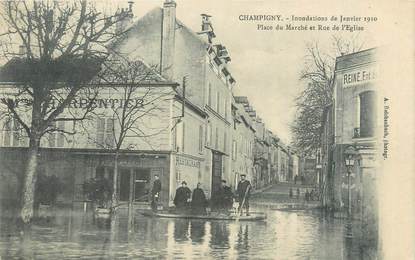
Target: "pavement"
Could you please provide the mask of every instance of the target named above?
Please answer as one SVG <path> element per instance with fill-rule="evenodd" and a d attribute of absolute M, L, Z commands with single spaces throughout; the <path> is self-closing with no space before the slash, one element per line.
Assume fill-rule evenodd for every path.
<path fill-rule="evenodd" d="M 294 204 L 296 208 L 301 207 L 307 208 L 318 207 L 320 201 L 306 201 L 305 196 L 306 190 L 310 191 L 315 187 L 311 185 L 304 185 L 291 183 L 287 182 L 288 183 L 278 183 L 268 187 L 260 192 L 252 194 L 251 199 L 252 203 L 264 205 L 277 205 L 285 207 L 286 206 L 292 207 Z M 289 195 L 290 187 L 293 192 L 293 197 L 290 197 Z M 297 196 L 297 188 L 300 191 L 299 198 Z"/>

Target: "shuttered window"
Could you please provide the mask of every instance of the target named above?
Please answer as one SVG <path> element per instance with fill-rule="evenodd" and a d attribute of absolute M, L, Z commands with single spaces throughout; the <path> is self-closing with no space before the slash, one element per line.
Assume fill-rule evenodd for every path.
<path fill-rule="evenodd" d="M 199 128 L 199 152 L 202 152 L 203 150 L 203 125 L 200 125 Z"/>
<path fill-rule="evenodd" d="M 374 91 L 367 91 L 360 93 L 359 98 L 360 96 L 360 137 L 370 137 L 374 136 L 375 129 L 376 123 L 376 104 L 375 99 L 376 101 L 376 96 Z"/>
<path fill-rule="evenodd" d="M 4 124 L 1 129 L 2 135 L 0 135 L 0 144 L 4 145 L 5 146 L 13 146 L 17 147 L 22 146 L 27 146 L 28 144 L 28 139 L 27 135 L 25 131 L 17 119 L 10 118 L 6 118 Z"/>
<path fill-rule="evenodd" d="M 114 137 L 114 119 L 110 118 L 97 118 L 97 125 L 96 144 L 97 148 L 113 148 L 115 144 Z"/>

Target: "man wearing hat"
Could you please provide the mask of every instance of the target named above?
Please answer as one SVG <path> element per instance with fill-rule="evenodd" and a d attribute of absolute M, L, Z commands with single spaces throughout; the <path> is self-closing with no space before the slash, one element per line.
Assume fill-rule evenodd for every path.
<path fill-rule="evenodd" d="M 191 194 L 191 190 L 187 187 L 187 183 L 184 181 L 182 181 L 182 186 L 177 189 L 176 192 L 175 196 L 174 201 L 173 201 L 175 205 L 177 210 L 183 212 L 187 210 L 188 201 L 190 200 Z"/>
<path fill-rule="evenodd" d="M 249 181 L 245 179 L 247 178 L 246 177 L 245 173 L 240 175 L 241 179 L 237 186 L 237 190 L 236 192 L 238 196 L 239 202 L 239 206 L 238 210 L 242 215 L 242 211 L 244 207 L 246 211 L 246 215 L 249 216 L 249 200 L 251 185 Z"/>

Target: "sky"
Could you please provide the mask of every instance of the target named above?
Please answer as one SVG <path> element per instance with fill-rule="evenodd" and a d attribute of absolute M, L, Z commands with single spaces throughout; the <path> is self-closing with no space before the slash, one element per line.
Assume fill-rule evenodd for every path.
<path fill-rule="evenodd" d="M 219 43 L 227 47 L 231 58 L 229 69 L 236 81 L 235 94 L 247 96 L 251 104 L 268 128 L 284 142 L 288 144 L 292 138 L 289 125 L 294 121 L 295 112 L 294 99 L 298 96 L 306 83 L 299 80 L 300 73 L 304 66 L 306 44 L 312 41 L 319 42 L 323 51 L 333 52 L 330 42 L 333 33 L 324 31 L 315 32 L 303 31 L 269 31 L 257 30 L 258 24 L 275 25 L 277 22 L 254 22 L 240 21 L 239 15 L 281 15 L 285 18 L 296 16 L 325 16 L 329 17 L 341 15 L 350 16 L 376 16 L 382 5 L 371 5 L 369 1 L 338 1 L 334 5 L 333 1 L 319 0 L 300 0 L 294 1 L 284 0 L 176 0 L 177 5 L 176 14 L 177 18 L 194 31 L 199 31 L 201 26 L 201 13 L 210 14 L 216 37 L 214 43 Z M 136 20 L 155 7 L 162 7 L 164 0 L 134 0 L 133 11 Z M 128 0 L 96 0 L 98 7 L 103 8 L 105 12 L 113 12 L 118 8 L 128 8 Z M 358 37 L 365 43 L 364 48 L 370 48 L 379 45 L 373 38 L 372 24 L 368 24 L 366 30 L 359 33 Z M 344 37 L 356 37 L 356 33 L 347 32 L 340 35 Z"/>
<path fill-rule="evenodd" d="M 304 64 L 306 43 L 314 39 L 330 50 L 330 38 L 332 33 L 323 32 L 315 33 L 267 31 L 257 31 L 257 22 L 241 22 L 238 17 L 242 14 L 249 14 L 258 15 L 265 14 L 289 16 L 294 15 L 298 16 L 307 15 L 329 16 L 342 14 L 346 11 L 349 15 L 358 15 L 355 10 L 356 5 L 341 4 L 336 8 L 332 9 L 327 1 L 327 8 L 321 9 L 322 0 L 313 5 L 311 1 L 284 1 L 230 0 L 226 1 L 216 0 L 177 0 L 176 17 L 194 31 L 199 31 L 201 26 L 201 19 L 200 14 L 205 13 L 211 15 L 211 20 L 216 35 L 215 42 L 220 43 L 227 47 L 231 57 L 230 70 L 236 81 L 235 94 L 246 96 L 254 108 L 270 130 L 286 143 L 291 141 L 290 125 L 294 118 L 295 112 L 294 99 L 301 91 L 305 83 L 299 81 L 299 76 Z M 133 6 L 134 15 L 140 17 L 153 8 L 162 5 L 163 1 L 136 0 Z M 109 5 L 113 7 L 117 4 L 121 7 L 128 5 L 123 1 L 118 1 Z M 366 33 L 363 38 L 369 42 L 367 48 L 374 47 Z M 364 6 L 360 8 L 370 12 L 371 6 Z M 345 37 L 351 37 L 352 33 L 348 33 Z"/>

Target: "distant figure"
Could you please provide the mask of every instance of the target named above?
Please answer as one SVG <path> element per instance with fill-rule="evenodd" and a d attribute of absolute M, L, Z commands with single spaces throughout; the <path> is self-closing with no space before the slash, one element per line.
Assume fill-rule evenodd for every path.
<path fill-rule="evenodd" d="M 182 212 L 186 210 L 187 208 L 187 206 L 191 196 L 191 191 L 187 186 L 187 184 L 184 180 L 182 183 L 182 186 L 177 189 L 176 192 L 174 200 L 174 204 L 175 204 L 177 210 Z"/>
<path fill-rule="evenodd" d="M 309 200 L 312 201 L 314 200 L 315 192 L 313 188 L 310 192 L 309 196 Z"/>
<path fill-rule="evenodd" d="M 247 209 L 246 210 L 246 215 L 249 216 L 249 200 L 251 185 L 249 181 L 245 179 L 246 177 L 246 175 L 245 174 L 241 174 L 241 182 L 240 180 L 237 187 L 237 191 L 239 202 L 239 211 L 242 215 L 243 208 Z"/>
<path fill-rule="evenodd" d="M 294 178 L 294 184 L 298 183 L 297 182 L 298 175 L 297 177 L 297 174 Z"/>
<path fill-rule="evenodd" d="M 310 195 L 310 194 L 307 188 L 306 190 L 305 195 L 305 199 L 308 203 Z"/>
<path fill-rule="evenodd" d="M 289 193 L 289 197 L 292 198 L 293 196 L 293 191 L 291 187 L 290 186 Z"/>
<path fill-rule="evenodd" d="M 222 180 L 222 185 L 218 193 L 218 199 L 217 201 L 219 210 L 222 212 L 229 213 L 229 210 L 232 209 L 233 203 L 233 195 L 232 191 L 230 187 L 226 185 L 226 180 Z"/>
<path fill-rule="evenodd" d="M 301 189 L 297 188 L 297 199 L 301 198 L 300 197 L 300 190 Z"/>
<path fill-rule="evenodd" d="M 161 189 L 161 182 L 158 175 L 154 175 L 155 179 L 153 183 L 153 186 L 151 191 L 152 199 L 151 203 L 151 207 L 153 211 L 157 211 L 157 206 L 159 201 Z"/>
<path fill-rule="evenodd" d="M 199 215 L 206 215 L 206 208 L 207 202 L 206 197 L 204 192 L 201 188 L 201 183 L 198 183 L 196 188 L 193 191 L 192 195 L 192 199 L 191 204 L 192 214 Z"/>

